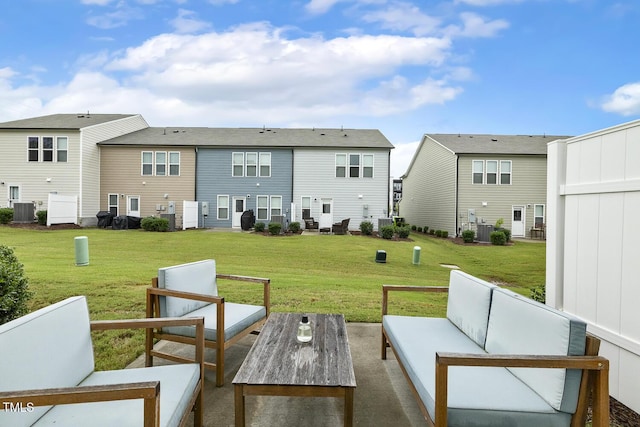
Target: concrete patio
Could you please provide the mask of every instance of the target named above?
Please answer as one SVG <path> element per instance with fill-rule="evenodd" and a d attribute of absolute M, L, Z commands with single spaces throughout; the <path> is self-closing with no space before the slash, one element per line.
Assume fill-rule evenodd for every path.
<path fill-rule="evenodd" d="M 391 351 L 386 361 L 380 360 L 380 324 L 362 323 L 347 323 L 347 330 L 357 384 L 354 401 L 354 426 L 422 426 L 426 425 L 413 396 L 401 371 Z M 247 426 L 281 427 L 290 426 L 341 426 L 343 421 L 343 403 L 341 399 L 328 398 L 274 397 L 250 396 L 246 398 L 246 414 Z M 234 399 L 232 380 L 256 338 L 249 335 L 226 351 L 225 385 L 219 388 L 215 387 L 215 372 L 207 371 L 205 389 L 205 426 L 235 426 Z M 192 347 L 162 341 L 159 346 L 175 346 L 181 352 L 193 352 Z M 142 356 L 128 367 L 144 367 L 144 360 Z M 207 349 L 206 358 L 213 361 L 215 352 Z M 155 364 L 168 363 L 160 359 L 154 359 Z"/>

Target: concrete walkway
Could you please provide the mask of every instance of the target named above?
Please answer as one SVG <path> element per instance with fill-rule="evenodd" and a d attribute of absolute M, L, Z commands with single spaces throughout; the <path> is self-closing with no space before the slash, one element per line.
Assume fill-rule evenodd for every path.
<path fill-rule="evenodd" d="M 354 425 L 366 427 L 373 426 L 388 427 L 405 426 L 410 427 L 427 425 L 421 413 L 392 352 L 388 350 L 388 359 L 384 362 L 380 357 L 380 340 L 381 328 L 380 324 L 362 323 L 347 323 L 347 330 L 357 384 L 354 401 Z M 249 396 L 246 400 L 246 416 L 247 426 L 273 427 L 300 426 L 341 426 L 343 418 L 343 401 L 337 398 L 281 397 Z M 226 351 L 225 385 L 219 388 L 215 387 L 215 372 L 206 371 L 205 392 L 205 426 L 234 426 L 234 398 L 232 381 L 256 337 L 248 336 Z M 193 347 L 165 342 L 160 342 L 159 346 L 185 353 L 193 353 Z M 138 367 L 144 366 L 144 360 L 142 356 L 129 366 Z M 208 349 L 206 355 L 207 360 L 213 361 L 215 352 Z M 154 359 L 155 364 L 171 363 L 158 359 Z"/>

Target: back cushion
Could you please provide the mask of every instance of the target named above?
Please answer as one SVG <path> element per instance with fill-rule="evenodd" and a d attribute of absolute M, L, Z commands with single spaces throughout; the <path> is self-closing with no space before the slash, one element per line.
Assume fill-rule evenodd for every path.
<path fill-rule="evenodd" d="M 548 355 L 584 355 L 586 336 L 586 324 L 580 319 L 505 289 L 494 289 L 485 349 L 488 353 L 501 354 Z M 521 368 L 510 368 L 511 372 L 519 378 L 557 410 L 574 414 L 576 408 L 581 371 L 577 370 Z"/>
<path fill-rule="evenodd" d="M 485 281 L 465 273 L 458 270 L 451 270 L 450 279 L 447 312 L 447 318 L 480 346 L 484 348 L 492 294 L 492 291 L 496 286 Z"/>
<path fill-rule="evenodd" d="M 196 262 L 161 268 L 158 271 L 158 287 L 173 290 L 201 294 L 211 296 L 218 296 L 216 280 L 216 266 L 214 260 L 204 260 Z M 160 298 L 160 309 L 162 317 L 180 317 L 209 304 L 204 302 L 190 300 L 179 298 L 169 297 L 167 298 Z"/>
<path fill-rule="evenodd" d="M 89 315 L 85 297 L 80 296 L 70 298 L 31 313 L 0 326 L 0 391 L 10 391 L 49 388 L 74 387 L 94 371 L 94 361 L 92 343 L 90 334 Z M 32 411 L 18 412 L 2 411 L 0 406 L 0 426 L 30 426 L 51 407 L 37 407 Z"/>

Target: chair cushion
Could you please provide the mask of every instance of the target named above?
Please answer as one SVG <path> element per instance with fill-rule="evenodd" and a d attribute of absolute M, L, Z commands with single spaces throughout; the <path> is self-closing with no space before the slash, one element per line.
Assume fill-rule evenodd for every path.
<path fill-rule="evenodd" d="M 266 307 L 260 306 L 225 302 L 225 341 L 227 341 L 254 323 L 266 317 Z M 210 304 L 185 315 L 184 317 L 204 317 L 205 321 L 205 340 L 210 341 L 216 341 L 217 324 L 216 319 L 217 308 L 216 304 Z M 182 327 L 174 327 L 162 328 L 165 332 L 178 335 L 195 337 L 195 328 L 191 326 L 186 326 Z"/>
<path fill-rule="evenodd" d="M 452 270 L 450 274 L 449 293 L 447 307 L 447 318 L 453 323 L 462 331 L 480 346 L 484 348 L 486 336 L 492 292 L 497 286 L 458 270 Z"/>
<path fill-rule="evenodd" d="M 169 427 L 178 426 L 182 415 L 188 410 L 189 400 L 192 396 L 200 376 L 199 364 L 180 364 L 172 365 L 110 371 L 101 371 L 92 373 L 81 385 L 99 385 L 138 382 L 160 380 L 160 425 Z M 34 425 L 39 426 L 98 426 L 111 427 L 142 426 L 144 421 L 143 399 L 104 402 L 86 403 L 56 406 Z"/>
<path fill-rule="evenodd" d="M 6 391 L 68 387 L 75 386 L 94 371 L 94 360 L 87 303 L 85 296 L 75 296 L 38 310 L 0 326 L 0 391 Z M 30 426 L 51 407 L 37 407 L 31 412 L 14 412 L 0 411 L 0 426 Z"/>
<path fill-rule="evenodd" d="M 505 289 L 497 288 L 493 293 L 485 350 L 490 353 L 503 354 L 575 355 L 584 355 L 586 336 L 586 324 L 581 320 L 570 315 Z M 563 412 L 574 413 L 576 408 L 581 374 L 579 370 L 519 368 L 509 368 L 516 376 L 539 394 L 554 408 Z"/>
<path fill-rule="evenodd" d="M 162 268 L 158 269 L 158 287 L 166 289 L 188 292 L 212 296 L 218 296 L 216 277 L 216 267 L 215 260 L 204 260 L 200 261 Z M 180 298 L 168 297 L 160 297 L 160 309 L 161 317 L 179 317 L 205 306 L 209 303 Z"/>
<path fill-rule="evenodd" d="M 568 426 L 571 418 L 568 414 L 555 411 L 550 405 L 505 368 L 457 367 L 450 367 L 448 387 L 448 426 L 484 427 L 516 425 L 521 426 Z M 484 354 L 484 350 L 462 332 L 446 318 L 433 318 L 385 315 L 383 319 L 383 326 L 398 357 L 431 417 L 435 417 L 435 355 L 436 351 L 461 353 Z"/>

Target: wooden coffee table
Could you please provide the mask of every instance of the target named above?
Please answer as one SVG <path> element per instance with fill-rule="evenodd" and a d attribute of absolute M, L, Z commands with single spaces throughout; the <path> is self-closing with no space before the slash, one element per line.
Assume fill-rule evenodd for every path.
<path fill-rule="evenodd" d="M 271 313 L 233 381 L 235 394 L 235 426 L 245 426 L 245 396 L 253 395 L 319 397 L 335 397 L 344 398 L 344 426 L 353 426 L 353 402 L 356 383 L 343 314 L 308 314 L 312 324 L 313 338 L 310 343 L 299 343 L 296 339 L 296 333 L 302 314 L 284 313 Z"/>

